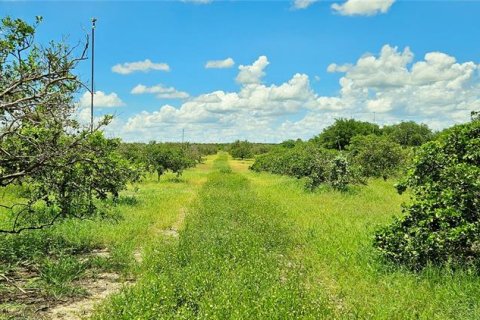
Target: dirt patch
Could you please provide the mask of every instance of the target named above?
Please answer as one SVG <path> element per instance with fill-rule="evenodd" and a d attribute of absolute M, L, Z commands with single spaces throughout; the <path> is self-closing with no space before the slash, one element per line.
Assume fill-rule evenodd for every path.
<path fill-rule="evenodd" d="M 31 286 L 31 285 L 38 277 L 36 272 L 32 267 L 24 266 L 19 266 L 12 270 L 11 270 L 6 274 L 0 274 L 0 304 L 2 305 L 19 301 L 24 301 L 28 304 L 32 304 L 42 298 L 39 289 Z"/>
<path fill-rule="evenodd" d="M 82 262 L 84 262 L 90 259 L 95 258 L 109 259 L 111 256 L 111 255 L 110 251 L 106 248 L 101 248 L 103 249 L 94 249 L 91 251 L 87 253 L 82 255 L 79 260 Z"/>
<path fill-rule="evenodd" d="M 57 305 L 44 311 L 39 313 L 39 315 L 47 319 L 57 320 L 58 319 L 67 319 L 71 320 L 76 319 L 81 319 L 90 315 L 92 312 L 96 304 L 100 302 L 110 295 L 119 291 L 125 285 L 131 284 L 128 282 L 121 282 L 119 279 L 119 275 L 114 273 L 102 273 L 93 279 L 89 279 L 79 282 L 79 285 L 87 291 L 87 297 L 80 300 L 72 301 L 68 301 L 64 303 L 57 304 Z"/>
<path fill-rule="evenodd" d="M 130 285 L 132 281 L 121 282 L 119 275 L 115 273 L 105 272 L 97 274 L 88 273 L 88 276 L 72 283 L 73 286 L 83 289 L 85 293 L 80 296 L 56 299 L 51 296 L 46 295 L 45 291 L 35 283 L 38 279 L 38 270 L 31 266 L 18 266 L 5 274 L 0 274 L 0 318 L 15 319 L 80 319 L 90 315 L 95 305 L 111 294 L 117 292 L 125 285 Z M 111 253 L 106 249 L 96 249 L 79 257 L 79 260 L 84 261 L 96 257 L 108 259 Z"/>

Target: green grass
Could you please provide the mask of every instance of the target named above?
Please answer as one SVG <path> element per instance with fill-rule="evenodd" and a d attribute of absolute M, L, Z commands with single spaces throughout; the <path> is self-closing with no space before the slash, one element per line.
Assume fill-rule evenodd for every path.
<path fill-rule="evenodd" d="M 249 180 L 237 173 L 230 173 L 226 155 L 222 154 L 215 163 L 215 171 L 211 173 L 188 217 L 185 229 L 181 232 L 179 242 L 161 243 L 149 254 L 149 270 L 136 286 L 124 290 L 121 294 L 114 297 L 98 312 L 94 319 L 229 319 L 272 319 L 317 318 L 331 314 L 319 289 L 307 288 L 304 267 L 293 257 L 297 244 L 288 225 L 283 222 L 282 216 L 274 203 L 262 200 L 251 190 Z"/>
<path fill-rule="evenodd" d="M 390 223 L 394 216 L 401 216 L 401 203 L 409 200 L 407 196 L 399 196 L 393 187 L 394 181 L 373 180 L 366 186 L 355 187 L 346 193 L 336 192 L 328 189 L 321 189 L 313 193 L 303 191 L 302 182 L 296 179 L 263 173 L 259 174 L 242 170 L 243 174 L 252 182 L 252 187 L 260 197 L 274 203 L 286 213 L 284 219 L 290 223 L 302 238 L 303 247 L 298 252 L 298 256 L 308 268 L 310 282 L 325 287 L 326 293 L 334 307 L 336 318 L 347 319 L 353 318 L 368 319 L 480 319 L 480 276 L 461 270 L 453 271 L 431 267 L 419 273 L 413 273 L 387 264 L 380 260 L 372 245 L 374 233 L 377 228 Z M 235 162 L 234 166 L 241 167 L 247 166 Z"/>
<path fill-rule="evenodd" d="M 186 172 L 178 182 L 171 176 L 162 177 L 160 182 L 153 176 L 124 193 L 117 209 L 122 218 L 103 221 L 68 221 L 46 231 L 26 233 L 19 236 L 0 236 L 0 274 L 26 264 L 38 269 L 38 279 L 32 286 L 40 286 L 53 298 L 83 293 L 75 289 L 75 281 L 86 276 L 90 269 L 114 270 L 129 278 L 135 278 L 137 282 L 98 305 L 94 319 L 295 319 L 480 319 L 480 277 L 467 271 L 440 269 L 431 266 L 418 274 L 388 264 L 381 260 L 372 245 L 375 230 L 390 223 L 394 216 L 401 215 L 401 203 L 409 200 L 407 195 L 399 196 L 393 187 L 394 181 L 371 180 L 367 186 L 356 186 L 343 193 L 323 187 L 314 192 L 305 192 L 302 181 L 293 178 L 249 171 L 250 160 L 234 161 L 221 153 L 214 162 L 211 156 L 206 163 Z M 109 258 L 78 259 L 94 248 L 105 248 L 111 253 Z M 164 233 L 173 226 L 181 226 L 178 238 Z M 18 196 L 15 190 L 7 190 L 2 197 L 8 200 Z M 0 308 L 24 310 L 23 304 L 9 304 Z M 134 253 L 142 252 L 143 262 L 134 261 Z M 185 222 L 178 221 L 183 212 L 187 212 Z M 0 286 L 0 294 L 9 293 Z"/>
<path fill-rule="evenodd" d="M 135 261 L 134 256 L 147 251 L 150 244 L 163 237 L 162 231 L 174 225 L 182 214 L 182 210 L 193 200 L 204 182 L 211 167 L 212 158 L 192 170 L 187 170 L 180 179 L 174 179 L 174 174 L 167 174 L 158 182 L 155 176 L 149 176 L 141 183 L 122 193 L 118 206 L 112 208 L 119 216 L 113 219 L 75 220 L 65 221 L 51 228 L 39 231 L 24 232 L 18 235 L 0 235 L 0 274 L 15 277 L 16 272 L 29 273 L 33 279 L 26 284 L 22 284 L 26 290 L 33 289 L 40 294 L 39 298 L 57 299 L 86 293 L 75 282 L 98 272 L 112 271 L 122 274 L 122 279 L 136 277 L 142 273 L 142 264 Z M 8 203 L 21 196 L 14 187 L 1 190 L 2 203 Z M 0 284 L 0 298 L 7 296 L 12 292 L 16 294 L 18 290 L 4 282 Z M 99 257 L 88 255 L 91 250 L 104 247 L 109 253 L 109 257 Z M 20 300 L 18 306 L 5 304 L 1 308 L 7 310 L 28 309 Z M 0 215 L 1 221 L 5 225 L 5 215 Z M 20 316 L 28 317 L 28 310 Z M 0 318 L 4 317 L 0 311 Z"/>

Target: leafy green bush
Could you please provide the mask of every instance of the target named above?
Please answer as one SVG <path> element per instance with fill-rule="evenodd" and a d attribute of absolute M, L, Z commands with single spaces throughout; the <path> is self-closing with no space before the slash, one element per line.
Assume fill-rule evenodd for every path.
<path fill-rule="evenodd" d="M 357 136 L 352 138 L 349 150 L 351 156 L 353 160 L 359 167 L 362 175 L 366 177 L 382 177 L 386 179 L 390 176 L 399 172 L 403 167 L 407 159 L 408 151 L 402 148 L 398 143 L 394 142 L 383 136 L 370 135 L 366 136 Z"/>
<path fill-rule="evenodd" d="M 241 141 L 237 140 L 229 146 L 228 150 L 230 154 L 231 154 L 233 158 L 241 159 L 252 158 L 253 156 L 252 143 L 251 143 L 247 141 Z"/>
<path fill-rule="evenodd" d="M 413 195 L 412 202 L 404 208 L 405 216 L 397 220 L 391 225 L 377 232 L 375 239 L 375 245 L 386 258 L 392 261 L 406 265 L 413 269 L 420 269 L 428 264 L 447 265 L 456 265 L 463 264 L 480 266 L 480 120 L 475 119 L 469 123 L 455 126 L 443 133 L 437 140 L 427 143 L 420 148 L 406 179 L 403 183 L 398 185 L 399 192 L 403 192 L 406 188 L 411 188 Z"/>
<path fill-rule="evenodd" d="M 352 119 L 336 119 L 332 125 L 324 129 L 321 134 L 312 139 L 315 143 L 325 148 L 330 149 L 345 150 L 353 137 L 360 135 L 366 135 L 375 134 L 380 135 L 381 131 L 378 125 L 372 123 L 360 121 Z"/>
<path fill-rule="evenodd" d="M 331 185 L 335 189 L 344 191 L 349 183 L 358 182 L 349 163 L 346 158 L 335 151 L 321 148 L 310 142 L 297 142 L 294 146 L 290 146 L 285 147 L 281 146 L 271 150 L 270 152 L 256 157 L 255 161 L 250 168 L 256 172 L 265 171 L 277 174 L 289 175 L 298 178 L 306 178 L 305 189 L 312 190 L 324 183 Z"/>

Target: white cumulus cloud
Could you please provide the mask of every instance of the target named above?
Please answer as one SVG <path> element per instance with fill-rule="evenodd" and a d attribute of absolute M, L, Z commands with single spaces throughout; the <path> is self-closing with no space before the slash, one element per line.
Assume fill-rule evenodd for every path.
<path fill-rule="evenodd" d="M 261 78 L 265 75 L 264 69 L 270 64 L 266 56 L 261 56 L 251 65 L 240 65 L 239 68 L 240 71 L 236 79 L 238 83 L 243 84 L 256 84 L 261 82 Z"/>
<path fill-rule="evenodd" d="M 294 0 L 292 6 L 296 9 L 305 9 L 313 4 L 319 0 Z"/>
<path fill-rule="evenodd" d="M 101 91 L 96 91 L 94 95 L 94 106 L 103 108 L 104 107 L 108 108 L 109 107 L 118 107 L 125 106 L 125 104 L 118 96 L 115 92 L 108 94 Z M 89 107 L 91 103 L 91 95 L 89 92 L 85 92 L 81 97 L 79 102 L 79 106 L 83 108 L 85 107 Z"/>
<path fill-rule="evenodd" d="M 155 94 L 157 98 L 168 99 L 185 99 L 189 97 L 189 94 L 186 92 L 177 90 L 173 87 L 166 87 L 160 84 L 150 87 L 144 85 L 140 84 L 136 86 L 131 90 L 131 94 Z"/>
<path fill-rule="evenodd" d="M 112 66 L 112 71 L 119 74 L 126 75 L 136 72 L 142 72 L 146 73 L 152 70 L 163 71 L 170 71 L 169 65 L 165 63 L 155 63 L 148 59 L 144 60 L 145 61 L 129 62 Z"/>
<path fill-rule="evenodd" d="M 413 120 L 426 123 L 436 130 L 468 119 L 471 110 L 480 110 L 480 66 L 472 61 L 459 62 L 455 57 L 441 52 L 429 52 L 416 59 L 411 49 L 385 45 L 376 53 L 361 54 L 358 59 L 344 64 L 331 64 L 328 71 L 341 73 L 338 93 L 327 96 L 316 93 L 307 74 L 296 73 L 287 81 L 275 84 L 261 83 L 268 61 L 267 56 L 260 56 L 253 64 L 241 66 L 236 78 L 241 87 L 235 91 L 216 90 L 185 99 L 176 105 L 170 104 L 161 106 L 154 111 L 143 111 L 123 120 L 120 132 L 126 140 L 179 140 L 183 128 L 189 141 L 232 141 L 236 139 L 247 139 L 253 141 L 279 141 L 295 138 L 309 138 L 318 133 L 337 118 L 353 118 L 385 124 L 396 123 L 403 120 Z M 172 94 L 176 89 L 162 86 L 149 87 L 140 85 L 133 89 L 131 93 Z"/>
<path fill-rule="evenodd" d="M 331 71 L 343 72 L 344 76 L 340 80 L 340 98 L 361 109 L 378 112 L 388 112 L 395 111 L 398 117 L 407 117 L 414 116 L 428 118 L 442 118 L 447 122 L 454 119 L 451 115 L 459 112 L 467 116 L 470 110 L 478 109 L 480 105 L 480 95 L 479 66 L 473 62 L 458 63 L 455 58 L 444 53 L 436 52 L 427 53 L 422 60 L 414 62 L 414 55 L 408 47 L 402 50 L 385 44 L 381 50 L 378 56 L 371 54 L 365 55 L 358 59 L 356 63 L 344 69 L 335 68 Z"/>
<path fill-rule="evenodd" d="M 222 69 L 225 68 L 229 68 L 233 67 L 235 63 L 233 59 L 229 57 L 223 60 L 213 60 L 207 61 L 206 65 L 205 63 L 205 68 L 209 69 L 212 68 Z"/>
<path fill-rule="evenodd" d="M 375 15 L 381 13 L 386 13 L 396 0 L 348 0 L 341 4 L 334 3 L 331 7 L 335 11 L 342 15 L 349 16 L 361 15 L 366 16 L 370 16 Z"/>

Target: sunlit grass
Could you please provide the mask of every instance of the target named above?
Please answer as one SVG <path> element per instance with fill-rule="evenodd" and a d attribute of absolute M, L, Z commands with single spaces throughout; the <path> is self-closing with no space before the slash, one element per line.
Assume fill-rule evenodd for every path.
<path fill-rule="evenodd" d="M 324 319 L 480 319 L 480 276 L 460 270 L 452 271 L 430 267 L 418 274 L 387 264 L 381 260 L 371 244 L 375 230 L 390 223 L 394 216 L 401 216 L 401 203 L 408 200 L 408 195 L 399 196 L 393 187 L 394 181 L 372 180 L 365 186 L 355 186 L 346 192 L 338 192 L 324 186 L 312 193 L 305 191 L 303 181 L 289 177 L 249 171 L 252 160 L 233 160 L 225 154 L 208 157 L 206 163 L 186 171 L 180 179 L 168 174 L 158 181 L 156 176 L 148 176 L 143 182 L 123 193 L 124 201 L 115 209 L 122 217 L 117 220 L 71 220 L 44 232 L 22 235 L 14 241 L 0 242 L 2 256 L 38 262 L 46 288 L 56 295 L 73 295 L 75 287 L 67 283 L 83 275 L 84 265 L 68 258 L 80 251 L 102 247 L 110 252 L 110 261 L 96 261 L 100 267 L 114 268 L 125 276 L 134 276 L 135 284 L 103 302 L 97 309 L 94 319 L 130 319 L 189 318 L 288 319 L 301 318 Z M 16 193 L 11 190 L 4 194 L 5 199 L 15 199 Z M 175 228 L 180 237 L 174 237 L 163 232 Z M 136 261 L 134 256 L 140 252 L 143 262 Z M 9 308 L 24 307 L 11 304 Z"/>
<path fill-rule="evenodd" d="M 161 243 L 149 253 L 146 263 L 150 267 L 136 286 L 126 289 L 119 295 L 115 296 L 101 308 L 94 319 L 231 319 L 287 319 L 328 317 L 330 311 L 321 291 L 307 286 L 303 268 L 293 257 L 296 244 L 288 226 L 283 221 L 274 204 L 261 199 L 251 190 L 249 181 L 244 177 L 229 170 L 225 154 L 221 154 L 199 195 L 187 219 L 186 227 L 180 234 L 179 242 Z"/>
<path fill-rule="evenodd" d="M 401 215 L 401 203 L 408 200 L 408 196 L 399 196 L 393 187 L 394 181 L 372 180 L 365 186 L 357 186 L 345 194 L 327 189 L 321 189 L 313 193 L 305 192 L 301 181 L 292 178 L 264 173 L 254 173 L 239 169 L 252 182 L 252 186 L 259 196 L 276 204 L 286 214 L 284 218 L 292 224 L 297 231 L 303 245 L 297 252 L 298 256 L 309 268 L 309 278 L 312 286 L 325 286 L 338 318 L 411 319 L 480 319 L 480 277 L 460 270 L 453 272 L 430 267 L 420 273 L 414 273 L 390 266 L 381 261 L 371 244 L 376 229 L 391 222 L 394 216 Z M 238 161 L 234 161 L 232 167 L 242 167 Z"/>
<path fill-rule="evenodd" d="M 121 255 L 128 255 L 132 263 L 134 250 L 142 250 L 162 235 L 160 231 L 170 229 L 177 221 L 182 214 L 182 210 L 188 206 L 195 198 L 198 191 L 206 180 L 206 176 L 211 167 L 213 158 L 209 157 L 204 164 L 200 164 L 197 168 L 185 171 L 178 180 L 174 174 L 168 173 L 162 176 L 159 181 L 155 175 L 148 175 L 138 186 L 130 186 L 129 190 L 123 194 L 133 196 L 139 201 L 134 205 L 119 205 L 116 209 L 122 217 L 118 222 L 106 223 L 100 223 L 96 221 L 84 221 L 80 223 L 74 220 L 69 223 L 65 223 L 57 228 L 58 232 L 66 235 L 70 241 L 86 241 L 110 248 L 114 251 L 119 250 Z"/>
<path fill-rule="evenodd" d="M 205 163 L 186 171 L 180 179 L 175 179 L 175 175 L 167 174 L 158 181 L 156 176 L 148 176 L 139 185 L 129 186 L 127 191 L 122 192 L 120 204 L 112 209 L 115 213 L 112 219 L 79 220 L 75 219 L 62 222 L 48 229 L 35 231 L 26 231 L 18 235 L 0 235 L 0 274 L 15 275 L 16 271 L 25 272 L 25 266 L 39 272 L 28 276 L 33 277 L 23 289 L 40 289 L 43 297 L 62 299 L 66 296 L 83 295 L 85 290 L 73 282 L 97 272 L 113 271 L 121 274 L 121 279 L 140 278 L 144 265 L 138 260 L 147 259 L 146 254 L 154 242 L 165 241 L 164 231 L 172 227 L 181 228 L 181 219 L 186 213 L 182 210 L 191 204 L 203 184 L 214 160 L 210 156 Z M 17 303 L 5 303 L 2 308 L 14 313 L 18 311 L 17 316 L 27 319 L 36 319 L 37 317 L 28 305 L 22 305 L 22 300 Z M 21 195 L 13 188 L 2 189 L 3 203 L 16 201 Z M 8 295 L 10 290 L 18 290 L 4 282 L 0 286 L 0 296 Z M 108 256 L 104 257 L 91 256 L 89 252 L 96 248 L 104 248 Z M 9 222 L 3 211 L 0 221 Z M 0 311 L 0 319 L 4 318 Z"/>

